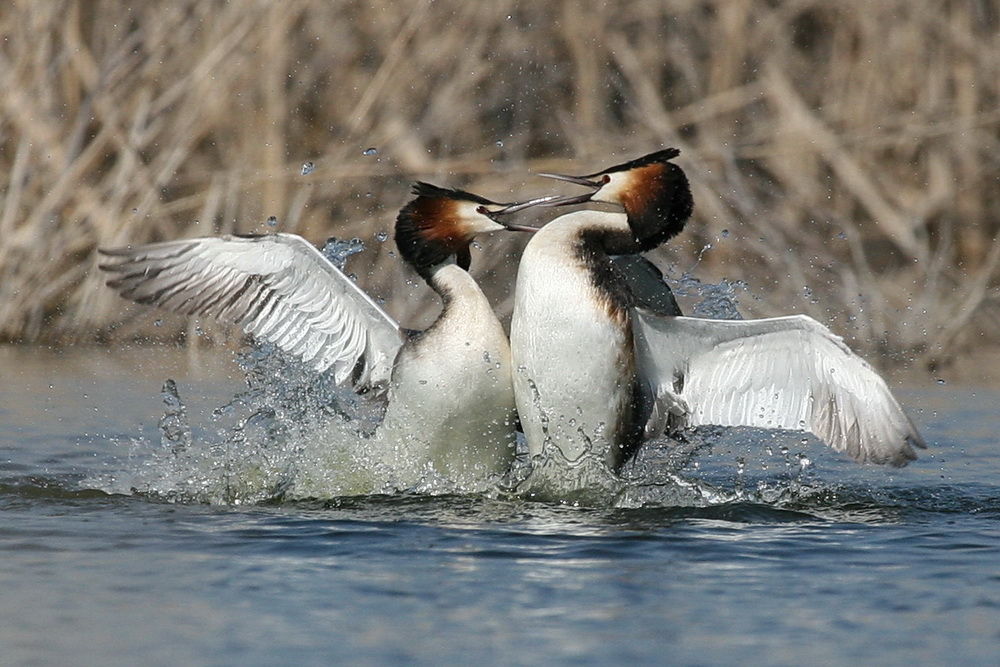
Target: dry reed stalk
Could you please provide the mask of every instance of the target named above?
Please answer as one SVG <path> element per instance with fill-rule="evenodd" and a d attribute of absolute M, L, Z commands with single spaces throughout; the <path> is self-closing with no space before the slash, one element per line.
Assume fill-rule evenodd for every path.
<path fill-rule="evenodd" d="M 96 247 L 220 233 L 269 231 L 268 217 L 318 243 L 330 236 L 363 238 L 372 250 L 351 261 L 360 281 L 412 327 L 427 321 L 436 302 L 376 236 L 390 229 L 412 179 L 421 178 L 470 189 L 500 200 L 537 195 L 552 186 L 529 175 L 535 171 L 586 172 L 667 144 L 680 146 L 697 198 L 696 216 L 682 237 L 653 256 L 682 270 L 696 263 L 702 280 L 745 279 L 753 296 L 741 302 L 749 316 L 805 311 L 830 324 L 864 350 L 942 362 L 973 344 L 1000 343 L 995 241 L 1000 225 L 1000 4 L 994 0 L 831 2 L 827 0 L 673 0 L 665 3 L 601 2 L 342 1 L 129 3 L 122 0 L 17 1 L 0 7 L 0 340 L 50 342 L 142 337 L 183 338 L 188 323 L 122 304 L 103 284 L 94 262 Z M 475 256 L 474 270 L 501 311 L 506 311 L 521 238 L 498 238 Z"/>

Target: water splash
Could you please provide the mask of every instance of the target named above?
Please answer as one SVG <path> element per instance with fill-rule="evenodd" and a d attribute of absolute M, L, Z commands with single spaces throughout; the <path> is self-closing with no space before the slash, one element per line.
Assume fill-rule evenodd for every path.
<path fill-rule="evenodd" d="M 352 255 L 359 253 L 365 249 L 365 245 L 360 239 L 356 238 L 348 240 L 341 240 L 331 236 L 326 242 L 321 250 L 322 254 L 341 271 L 345 271 L 347 259 Z"/>
<path fill-rule="evenodd" d="M 176 383 L 171 379 L 166 379 L 161 393 L 166 409 L 158 424 L 161 436 L 160 441 L 162 447 L 172 452 L 173 456 L 181 456 L 191 447 L 192 441 L 191 432 L 186 408 L 180 398 Z"/>
<path fill-rule="evenodd" d="M 126 470 L 109 478 L 91 481 L 96 487 L 111 493 L 134 493 L 168 501 L 219 504 L 242 504 L 268 502 L 300 497 L 304 485 L 315 491 L 318 477 L 329 477 L 326 496 L 348 493 L 359 485 L 350 478 L 360 469 L 353 457 L 381 419 L 382 404 L 378 400 L 367 399 L 335 384 L 332 374 L 322 374 L 266 345 L 241 353 L 238 360 L 246 375 L 247 388 L 213 411 L 210 423 L 192 427 L 177 384 L 168 379 L 162 393 L 166 408 L 160 422 L 159 443 L 137 438 L 129 442 L 130 452 Z"/>
<path fill-rule="evenodd" d="M 132 440 L 129 470 L 91 487 L 114 493 L 134 493 L 170 502 L 240 505 L 310 501 L 371 494 L 472 495 L 601 508 L 675 507 L 708 508 L 741 502 L 808 513 L 825 487 L 814 480 L 814 465 L 790 443 L 802 437 L 749 429 L 698 428 L 679 439 L 662 438 L 647 443 L 622 471 L 612 471 L 601 457 L 589 453 L 570 462 L 554 442 L 532 459 L 521 436 L 513 467 L 501 480 L 481 475 L 458 481 L 444 478 L 427 465 L 418 482 L 399 483 L 381 440 L 372 436 L 382 417 L 382 406 L 335 385 L 331 378 L 317 373 L 269 348 L 255 348 L 240 357 L 247 376 L 247 389 L 213 412 L 211 429 L 193 430 L 177 385 L 169 380 L 164 387 L 165 412 L 160 422 L 160 442 Z"/>
<path fill-rule="evenodd" d="M 693 308 L 693 315 L 698 317 L 729 320 L 743 320 L 739 310 L 737 291 L 748 291 L 749 287 L 744 281 L 730 281 L 723 279 L 718 284 L 705 283 L 688 272 L 684 272 L 674 285 L 674 292 L 680 296 L 698 299 Z"/>
<path fill-rule="evenodd" d="M 171 380 L 164 387 L 165 408 L 159 442 L 137 439 L 130 442 L 130 459 L 127 471 L 107 479 L 89 482 L 110 493 L 137 494 L 171 502 L 241 505 L 377 494 L 497 494 L 499 479 L 479 470 L 464 470 L 453 480 L 438 473 L 430 463 L 413 460 L 412 452 L 421 451 L 420 433 L 408 434 L 402 443 L 375 435 L 384 415 L 384 399 L 360 395 L 336 384 L 332 374 L 321 374 L 269 345 L 256 347 L 238 356 L 247 380 L 247 388 L 213 411 L 210 424 L 192 430 L 180 391 Z"/>

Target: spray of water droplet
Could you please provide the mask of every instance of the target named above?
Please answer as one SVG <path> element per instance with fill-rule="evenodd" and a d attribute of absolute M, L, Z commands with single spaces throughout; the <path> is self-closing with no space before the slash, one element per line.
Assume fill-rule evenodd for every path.
<path fill-rule="evenodd" d="M 360 252 L 365 249 L 365 245 L 360 239 L 356 238 L 348 240 L 341 240 L 331 236 L 326 242 L 321 251 L 325 257 L 341 271 L 345 270 L 347 259 L 352 255 Z"/>

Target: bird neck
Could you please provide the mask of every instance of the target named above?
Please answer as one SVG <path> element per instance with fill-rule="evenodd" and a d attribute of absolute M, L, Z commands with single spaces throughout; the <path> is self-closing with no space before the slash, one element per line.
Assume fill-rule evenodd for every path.
<path fill-rule="evenodd" d="M 624 213 L 583 210 L 564 215 L 543 226 L 528 244 L 521 262 L 523 270 L 526 262 L 539 269 L 546 275 L 577 276 L 591 285 L 597 292 L 596 298 L 623 317 L 632 302 L 631 294 L 620 272 L 610 259 L 610 255 L 636 253 L 635 240 Z"/>
<path fill-rule="evenodd" d="M 468 245 L 462 246 L 457 250 L 450 250 L 441 243 L 425 243 L 412 246 L 417 249 L 404 257 L 408 264 L 433 288 L 437 290 L 433 283 L 433 278 L 440 268 L 446 266 L 455 266 L 464 271 L 468 271 L 471 263 L 471 255 Z"/>
<path fill-rule="evenodd" d="M 453 310 L 465 310 L 473 308 L 484 309 L 492 311 L 480 287 L 473 277 L 452 258 L 429 269 L 425 278 L 429 286 L 441 297 L 443 304 L 443 311 L 439 319 L 443 318 Z"/>

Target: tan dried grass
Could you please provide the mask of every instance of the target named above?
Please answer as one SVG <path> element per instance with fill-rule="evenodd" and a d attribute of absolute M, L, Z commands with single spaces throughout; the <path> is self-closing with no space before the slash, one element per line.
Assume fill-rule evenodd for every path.
<path fill-rule="evenodd" d="M 232 232 L 266 231 L 267 216 L 318 243 L 330 235 L 365 238 L 372 250 L 352 263 L 361 281 L 408 324 L 419 326 L 433 300 L 376 237 L 389 229 L 411 181 L 418 178 L 471 189 L 501 201 L 535 195 L 552 186 L 530 175 L 532 171 L 587 171 L 667 145 L 678 145 L 696 192 L 697 215 L 681 239 L 656 253 L 659 260 L 687 269 L 710 243 L 697 270 L 704 280 L 743 279 L 750 285 L 747 315 L 810 312 L 866 350 L 940 363 L 974 345 L 999 342 L 1000 4 L 994 0 L 848 2 L 825 0 L 675 0 L 670 2 L 338 1 L 132 3 L 119 0 L 16 1 L 0 7 L 0 334 L 2 340 L 58 342 L 176 334 L 185 324 L 127 306 L 105 288 L 95 266 L 96 247 Z M 509 309 L 510 283 L 521 239 L 493 239 L 474 267 L 501 310 Z M 307 177 L 299 171 L 306 160 L 317 166 Z"/>

